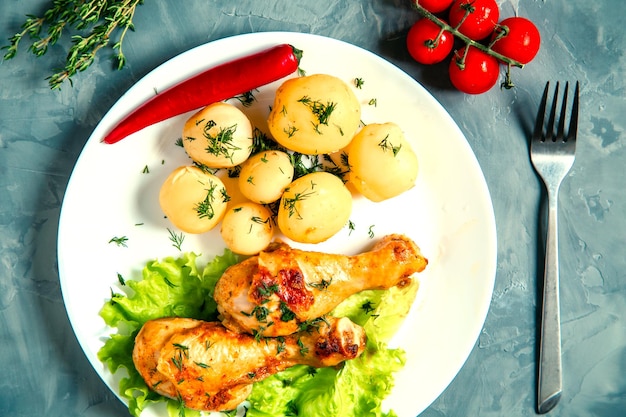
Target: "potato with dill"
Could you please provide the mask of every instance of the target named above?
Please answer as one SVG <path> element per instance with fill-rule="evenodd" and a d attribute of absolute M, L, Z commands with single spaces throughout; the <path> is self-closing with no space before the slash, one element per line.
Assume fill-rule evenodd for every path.
<path fill-rule="evenodd" d="M 234 206 L 228 209 L 222 221 L 221 230 L 221 235 L 228 248 L 235 253 L 243 255 L 252 255 L 258 253 L 267 247 L 273 238 L 274 230 L 271 211 L 263 205 L 251 202 L 246 202 Z"/>
<path fill-rule="evenodd" d="M 288 149 L 305 154 L 324 154 L 334 152 L 346 146 L 350 141 L 359 127 L 361 115 L 361 107 L 351 87 L 339 78 L 324 74 L 311 75 L 287 80 L 277 89 L 273 106 L 268 119 L 268 127 L 273 138 L 280 144 Z"/>
<path fill-rule="evenodd" d="M 348 160 L 350 168 L 349 181 L 359 192 L 371 201 L 378 202 L 394 197 L 408 190 L 414 186 L 418 171 L 418 161 L 416 156 L 400 127 L 394 123 L 374 124 L 365 125 L 354 137 L 348 148 Z"/>
<path fill-rule="evenodd" d="M 300 177 L 292 182 L 281 198 L 277 219 L 277 223 L 282 233 L 289 238 L 297 242 L 306 243 L 318 243 L 329 239 L 345 226 L 352 212 L 352 196 L 350 192 L 345 186 L 342 180 L 336 176 L 327 172 L 313 172 Z"/>
<path fill-rule="evenodd" d="M 264 204 L 268 204 L 277 201 L 292 181 L 294 174 L 294 168 L 288 154 L 284 152 L 275 150 L 262 151 L 252 156 L 242 164 L 238 179 L 238 183 L 239 189 L 243 195 L 253 202 Z"/>
<path fill-rule="evenodd" d="M 176 227 L 185 232 L 195 234 L 207 232 L 216 226 L 222 218 L 226 210 L 228 198 L 224 184 L 219 178 L 194 166 L 182 166 L 173 171 L 164 182 L 159 192 L 159 202 L 163 212 Z"/>
<path fill-rule="evenodd" d="M 183 127 L 182 140 L 183 146 L 189 156 L 196 162 L 211 168 L 224 168 L 238 165 L 247 159 L 250 155 L 253 143 L 252 125 L 247 116 L 239 109 L 233 105 L 223 102 L 217 102 L 203 108 L 188 119 Z"/>

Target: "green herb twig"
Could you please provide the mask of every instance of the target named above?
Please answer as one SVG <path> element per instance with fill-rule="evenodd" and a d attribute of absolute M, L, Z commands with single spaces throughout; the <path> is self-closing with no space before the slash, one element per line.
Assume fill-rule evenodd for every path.
<path fill-rule="evenodd" d="M 180 251 L 182 250 L 181 247 L 185 237 L 183 233 L 177 234 L 172 230 L 168 228 L 167 229 L 169 233 L 169 239 L 172 243 L 172 247 L 173 246 Z"/>
<path fill-rule="evenodd" d="M 50 8 L 40 17 L 29 14 L 21 27 L 21 31 L 9 38 L 10 44 L 1 48 L 7 50 L 2 59 L 7 60 L 11 59 L 16 55 L 21 41 L 26 35 L 32 43 L 27 47 L 30 52 L 39 57 L 45 55 L 49 47 L 57 43 L 64 31 L 74 31 L 71 36 L 72 44 L 68 52 L 64 67 L 56 70 L 47 80 L 52 89 L 60 88 L 65 81 L 72 83 L 71 77 L 78 72 L 82 72 L 92 64 L 98 51 L 109 44 L 114 33 L 118 31 L 119 35 L 112 47 L 115 53 L 114 57 L 118 70 L 125 66 L 126 59 L 122 50 L 122 43 L 127 32 L 135 29 L 132 21 L 137 6 L 143 4 L 143 0 L 52 0 Z"/>

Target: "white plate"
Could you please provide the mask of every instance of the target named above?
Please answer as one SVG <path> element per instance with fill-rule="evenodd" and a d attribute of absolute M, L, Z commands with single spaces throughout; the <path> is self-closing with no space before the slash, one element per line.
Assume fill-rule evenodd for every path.
<path fill-rule="evenodd" d="M 422 284 L 419 298 L 392 344 L 407 350 L 407 365 L 396 377 L 396 386 L 384 405 L 394 409 L 400 417 L 415 417 L 439 396 L 459 371 L 475 344 L 489 307 L 495 275 L 496 255 L 495 223 L 490 197 L 482 172 L 464 136 L 445 110 L 422 86 L 398 68 L 370 52 L 340 41 L 308 34 L 273 32 L 237 36 L 202 45 L 168 61 L 144 77 L 115 104 L 94 131 L 81 154 L 73 172 L 64 198 L 59 227 L 58 250 L 60 282 L 69 318 L 82 348 L 92 365 L 113 392 L 118 393 L 119 376 L 112 376 L 96 356 L 110 332 L 97 313 L 117 285 L 117 272 L 130 279 L 148 260 L 179 254 L 169 239 L 168 228 L 174 229 L 163 216 L 158 205 L 158 191 L 162 182 L 173 169 L 189 162 L 182 149 L 174 144 L 188 115 L 183 115 L 147 128 L 111 146 L 101 143 L 104 134 L 131 109 L 159 91 L 205 68 L 281 43 L 289 43 L 305 52 L 300 66 L 309 74 L 326 73 L 334 75 L 353 85 L 356 77 L 364 81 L 362 89 L 353 89 L 363 104 L 362 120 L 366 123 L 393 121 L 401 126 L 418 156 L 420 169 L 416 187 L 396 199 L 376 204 L 357 198 L 351 219 L 357 228 L 349 235 L 347 229 L 322 244 L 307 247 L 322 251 L 353 254 L 371 247 L 370 226 L 375 239 L 389 233 L 404 233 L 416 241 L 431 263 L 420 277 Z M 181 249 L 209 256 L 222 253 L 223 246 L 218 230 L 199 236 L 187 235 Z M 246 111 L 262 125 L 279 81 L 260 89 L 254 106 Z M 127 248 L 108 243 L 112 237 L 128 237 Z M 155 409 L 143 414 L 159 416 L 163 410 Z M 376 99 L 376 105 L 368 105 L 371 99 Z"/>

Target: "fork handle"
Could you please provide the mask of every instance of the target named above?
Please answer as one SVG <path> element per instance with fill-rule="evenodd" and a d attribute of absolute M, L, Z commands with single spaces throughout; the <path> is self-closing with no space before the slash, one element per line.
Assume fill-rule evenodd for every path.
<path fill-rule="evenodd" d="M 554 190 L 548 190 L 548 226 L 547 230 L 542 307 L 539 352 L 537 409 L 539 413 L 546 413 L 556 406 L 561 396 L 562 385 L 561 341 L 560 318 L 559 287 L 558 227 L 558 189 Z"/>

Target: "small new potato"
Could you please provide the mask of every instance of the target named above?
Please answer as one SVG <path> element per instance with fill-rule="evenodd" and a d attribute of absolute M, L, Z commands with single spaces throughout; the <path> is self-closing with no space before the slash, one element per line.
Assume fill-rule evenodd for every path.
<path fill-rule="evenodd" d="M 349 180 L 359 192 L 371 201 L 378 202 L 394 197 L 408 190 L 414 186 L 418 171 L 418 161 L 415 154 L 399 126 L 393 123 L 385 123 L 383 124 L 368 124 L 354 137 L 348 149 L 348 159 L 351 171 L 349 176 Z"/>
<path fill-rule="evenodd" d="M 286 81 L 277 89 L 273 106 L 268 119 L 268 128 L 276 141 L 288 149 L 305 154 L 324 154 L 334 152 L 344 147 L 348 144 L 359 127 L 361 115 L 361 108 L 357 98 L 349 86 L 339 78 L 324 74 L 315 74 L 308 76 L 290 79 Z"/>
<path fill-rule="evenodd" d="M 257 254 L 268 246 L 273 237 L 274 229 L 272 221 L 272 214 L 270 210 L 264 206 L 253 202 L 246 202 L 231 207 L 226 213 L 222 221 L 221 231 L 221 235 L 228 248 L 237 254 L 246 255 L 250 255 Z"/>
<path fill-rule="evenodd" d="M 318 243 L 326 240 L 333 236 L 347 223 L 352 211 L 352 195 L 339 178 L 327 172 L 314 172 L 303 176 L 293 181 L 281 198 L 277 219 L 277 223 L 282 233 L 289 238 L 297 242 L 306 243 Z"/>
<path fill-rule="evenodd" d="M 159 200 L 160 205 L 165 215 L 176 227 L 185 232 L 195 234 L 207 232 L 216 226 L 222 218 L 226 210 L 228 200 L 225 187 L 222 181 L 214 175 L 207 173 L 195 166 L 181 166 L 173 171 L 167 178 L 160 189 Z"/>
<path fill-rule="evenodd" d="M 182 136 L 183 147 L 191 158 L 195 161 L 211 168 L 223 168 L 236 166 L 246 160 L 251 153 L 253 142 L 253 135 L 252 126 L 247 116 L 235 106 L 224 102 L 217 102 L 205 107 L 189 118 L 184 125 Z"/>
<path fill-rule="evenodd" d="M 264 204 L 268 204 L 278 200 L 292 181 L 294 174 L 294 168 L 291 163 L 289 155 L 281 151 L 271 150 L 261 152 L 252 156 L 245 162 L 242 165 L 238 180 L 239 189 L 243 195 L 253 202 Z"/>

